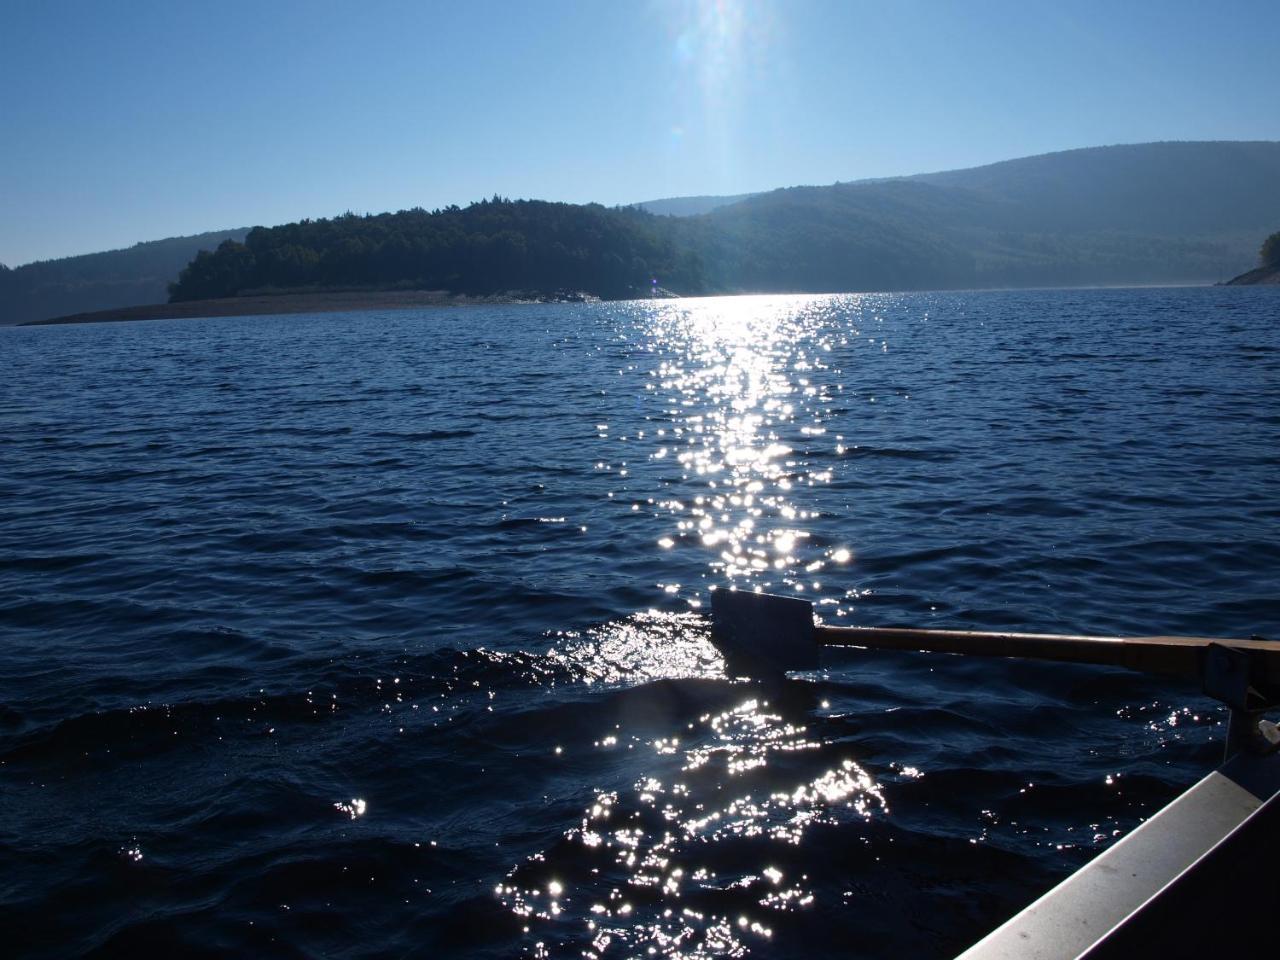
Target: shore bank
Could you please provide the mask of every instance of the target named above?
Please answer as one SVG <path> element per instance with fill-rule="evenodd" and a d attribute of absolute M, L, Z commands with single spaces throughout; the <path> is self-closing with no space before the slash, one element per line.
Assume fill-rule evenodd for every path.
<path fill-rule="evenodd" d="M 1223 283 L 1220 285 L 1280 285 L 1280 267 L 1268 266 L 1249 271 Z"/>
<path fill-rule="evenodd" d="M 581 293 L 558 293 L 554 295 L 521 294 L 517 292 L 477 297 L 451 293 L 447 291 L 410 290 L 406 291 L 344 291 L 262 295 L 134 306 L 66 315 L 43 320 L 25 322 L 22 326 L 148 320 L 338 312 L 380 309 L 403 309 L 484 304 L 547 302 L 587 302 L 597 298 Z"/>

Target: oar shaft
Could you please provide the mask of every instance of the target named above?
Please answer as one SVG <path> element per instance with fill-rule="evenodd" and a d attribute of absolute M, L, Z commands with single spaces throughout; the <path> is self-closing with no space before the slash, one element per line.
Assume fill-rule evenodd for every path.
<path fill-rule="evenodd" d="M 867 627 L 840 627 L 823 625 L 815 628 L 817 641 L 825 645 L 1022 658 L 1117 666 L 1137 670 L 1191 678 L 1200 678 L 1203 651 L 1213 643 L 1243 650 L 1258 650 L 1280 655 L 1280 645 L 1269 641 L 1157 636 L 1147 637 L 1100 637 L 1096 636 Z M 1280 678 L 1280 662 L 1274 671 Z"/>

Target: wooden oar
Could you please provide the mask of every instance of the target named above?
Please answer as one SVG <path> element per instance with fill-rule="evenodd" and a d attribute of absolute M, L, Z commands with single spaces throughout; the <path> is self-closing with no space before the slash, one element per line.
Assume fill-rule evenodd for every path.
<path fill-rule="evenodd" d="M 740 591 L 716 590 L 712 595 L 713 639 L 731 663 L 745 664 L 753 673 L 816 668 L 822 646 L 841 646 L 1045 660 L 1121 667 L 1146 672 L 1202 680 L 1210 694 L 1245 709 L 1249 690 L 1262 700 L 1275 701 L 1280 690 L 1280 643 L 1265 640 L 1168 636 L 1123 637 L 904 628 L 814 626 L 812 605 L 806 600 Z M 1227 697 L 1227 686 L 1235 693 Z"/>
<path fill-rule="evenodd" d="M 1199 679 L 1204 650 L 1214 644 L 1239 650 L 1260 652 L 1272 671 L 1271 678 L 1280 682 L 1280 644 L 1271 641 L 1175 636 L 1148 636 L 1128 637 L 872 627 L 843 627 L 820 625 L 814 627 L 816 641 L 825 646 L 845 646 L 1031 659 L 1115 666 L 1151 673 Z"/>
<path fill-rule="evenodd" d="M 788 670 L 816 668 L 824 645 L 1044 660 L 1113 666 L 1200 680 L 1206 693 L 1231 707 L 1225 747 L 1228 762 L 1098 858 L 965 953 L 959 960 L 1004 960 L 1027 957 L 1062 960 L 1093 956 L 1099 943 L 1105 956 L 1130 956 L 1147 945 L 1150 934 L 1174 917 L 1192 915 L 1204 888 L 1179 884 L 1256 814 L 1272 807 L 1280 792 L 1280 727 L 1263 719 L 1261 711 L 1280 705 L 1280 643 L 1265 640 L 1167 636 L 1123 637 L 976 631 L 814 625 L 812 604 L 802 599 L 719 589 L 712 593 L 713 637 L 731 672 L 774 677 Z M 1108 953 L 1103 937 L 1127 929 L 1127 920 L 1172 891 L 1180 891 L 1163 911 Z M 1209 885 L 1229 880 L 1242 847 L 1234 846 L 1225 870 L 1205 878 Z M 1274 817 L 1240 841 L 1249 845 L 1274 832 Z M 1239 880 L 1249 892 L 1259 885 L 1247 869 Z M 1239 895 L 1220 895 L 1221 903 L 1235 905 Z M 1266 864 L 1265 856 L 1256 856 L 1249 863 Z M 1165 945 L 1179 943 L 1174 933 Z"/>

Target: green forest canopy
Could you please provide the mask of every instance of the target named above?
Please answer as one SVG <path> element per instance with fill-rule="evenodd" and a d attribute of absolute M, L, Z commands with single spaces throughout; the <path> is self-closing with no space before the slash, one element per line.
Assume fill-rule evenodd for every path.
<path fill-rule="evenodd" d="M 696 256 L 681 245 L 669 222 L 635 209 L 493 198 L 464 208 L 454 206 L 431 212 L 419 208 L 371 216 L 347 215 L 250 230 L 243 244 L 227 240 L 213 253 L 201 252 L 182 272 L 170 292 L 173 301 L 225 297 L 256 290 L 357 287 L 436 289 L 476 295 L 518 290 L 582 290 L 613 298 L 635 296 L 657 277 L 682 290 L 699 291 L 704 285 Z"/>
<path fill-rule="evenodd" d="M 1280 268 L 1280 230 L 1267 237 L 1260 249 L 1260 259 L 1263 266 Z"/>
<path fill-rule="evenodd" d="M 460 293 L 583 291 L 605 297 L 632 297 L 657 283 L 677 293 L 835 291 L 1128 283 L 1211 282 L 1236 275 L 1258 256 L 1258 240 L 1280 223 L 1280 142 L 1152 143 L 1077 150 L 924 176 L 784 189 L 746 197 L 676 198 L 664 210 L 696 214 L 677 218 L 624 209 L 495 198 L 472 206 L 314 220 L 252 231 L 238 230 L 140 244 L 128 249 L 34 263 L 0 271 L 0 324 L 179 298 L 222 297 L 253 292 L 340 289 L 443 289 Z"/>
<path fill-rule="evenodd" d="M 242 244 L 231 242 L 192 261 L 172 289 L 173 299 L 196 299 L 277 290 L 364 288 L 438 289 L 470 294 L 575 290 L 615 299 L 646 292 L 653 281 L 678 293 L 813 292 L 1114 283 L 1210 282 L 1234 275 L 1253 256 L 1259 234 L 1280 216 L 1280 143 L 1149 143 L 1068 151 L 942 174 L 776 190 L 739 199 L 691 216 L 656 216 L 640 209 L 493 199 L 468 206 L 308 221 L 251 231 Z"/>

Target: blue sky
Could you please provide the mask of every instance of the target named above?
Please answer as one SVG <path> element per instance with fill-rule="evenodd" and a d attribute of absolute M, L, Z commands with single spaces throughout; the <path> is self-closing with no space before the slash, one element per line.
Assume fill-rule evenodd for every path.
<path fill-rule="evenodd" d="M 202 2 L 135 0 L 125 3 L 10 0 L 0 22 L 0 261 L 9 264 L 129 245 L 139 240 L 317 216 L 469 202 L 492 194 L 614 204 L 668 196 L 737 192 L 961 167 L 1072 147 L 1172 139 L 1280 139 L 1274 1 L 1224 3 L 1130 0 L 1095 2 L 880 0 L 654 0 L 575 2 Z"/>

